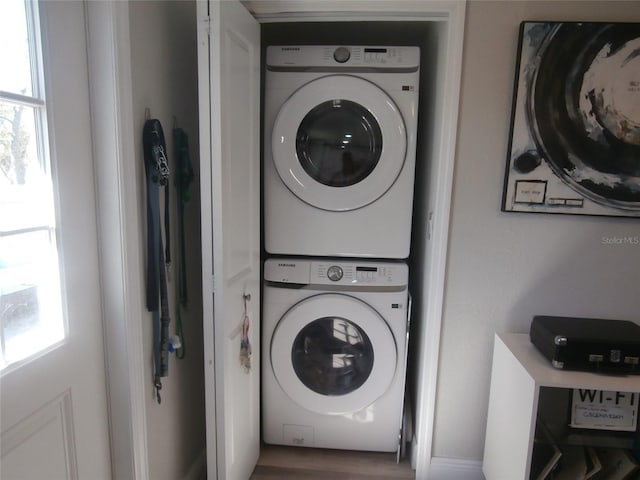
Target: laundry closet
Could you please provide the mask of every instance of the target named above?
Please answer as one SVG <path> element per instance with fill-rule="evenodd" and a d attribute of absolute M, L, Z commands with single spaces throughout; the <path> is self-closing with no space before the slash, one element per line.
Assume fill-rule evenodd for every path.
<path fill-rule="evenodd" d="M 387 2 L 260 2 L 199 2 L 198 15 L 203 274 L 207 456 L 209 478 L 248 478 L 257 460 L 261 442 L 261 373 L 266 369 L 261 330 L 263 272 L 288 255 L 270 255 L 264 248 L 265 222 L 263 180 L 265 173 L 263 119 L 265 100 L 265 60 L 268 46 L 318 46 L 419 47 L 418 121 L 410 254 L 408 258 L 408 288 L 412 301 L 407 370 L 407 409 L 404 428 L 417 478 L 424 478 L 430 467 L 438 351 L 453 168 L 465 3 L 409 1 Z M 378 257 L 354 262 L 354 276 L 373 268 L 366 262 L 380 262 Z M 321 274 L 341 279 L 344 272 L 342 268 Z M 304 437 L 304 430 L 293 434 Z"/>

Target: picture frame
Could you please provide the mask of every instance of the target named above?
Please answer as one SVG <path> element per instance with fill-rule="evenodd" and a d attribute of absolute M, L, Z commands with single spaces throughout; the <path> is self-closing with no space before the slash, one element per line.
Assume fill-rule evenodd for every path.
<path fill-rule="evenodd" d="M 640 23 L 566 22 L 546 22 L 524 21 L 520 26 L 509 141 L 501 211 L 636 217 L 640 217 Z"/>

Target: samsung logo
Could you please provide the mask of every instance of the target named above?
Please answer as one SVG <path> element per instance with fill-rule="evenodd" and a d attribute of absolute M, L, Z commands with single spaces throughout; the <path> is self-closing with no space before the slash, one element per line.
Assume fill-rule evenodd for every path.
<path fill-rule="evenodd" d="M 280 267 L 295 268 L 296 266 L 296 264 L 290 263 L 278 263 L 279 268 Z"/>

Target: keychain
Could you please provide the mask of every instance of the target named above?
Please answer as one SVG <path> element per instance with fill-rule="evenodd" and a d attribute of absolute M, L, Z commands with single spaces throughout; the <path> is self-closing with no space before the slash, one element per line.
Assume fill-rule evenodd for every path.
<path fill-rule="evenodd" d="M 240 363 L 248 374 L 251 368 L 251 362 L 250 358 L 252 350 L 248 335 L 249 329 L 249 317 L 247 311 L 247 303 L 251 298 L 251 294 L 243 294 L 244 306 L 244 310 L 242 324 L 242 332 L 239 359 Z"/>

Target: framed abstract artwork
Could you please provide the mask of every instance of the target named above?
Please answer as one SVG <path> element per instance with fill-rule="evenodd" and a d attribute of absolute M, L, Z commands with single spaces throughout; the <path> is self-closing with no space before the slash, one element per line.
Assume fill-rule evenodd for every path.
<path fill-rule="evenodd" d="M 511 124 L 502 205 L 502 211 L 640 217 L 640 23 L 522 22 L 520 30 Z"/>

